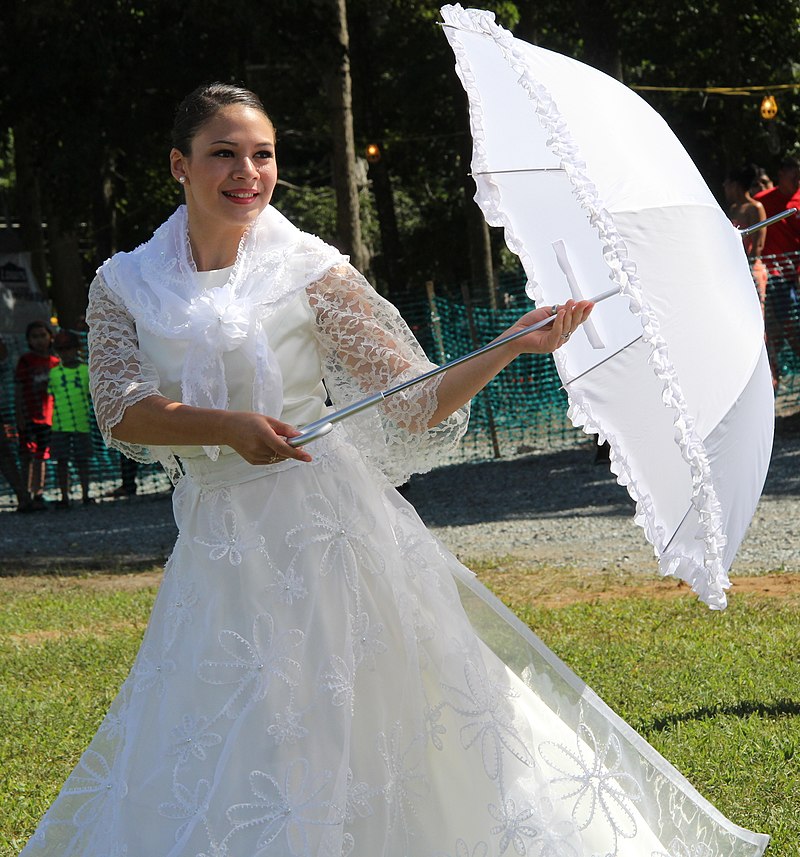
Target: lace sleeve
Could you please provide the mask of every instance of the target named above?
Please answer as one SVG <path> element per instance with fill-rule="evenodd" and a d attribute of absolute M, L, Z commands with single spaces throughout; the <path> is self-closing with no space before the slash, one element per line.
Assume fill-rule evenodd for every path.
<path fill-rule="evenodd" d="M 316 336 L 321 351 L 326 385 L 334 405 L 339 408 L 379 391 L 385 390 L 434 368 L 395 307 L 376 293 L 366 280 L 351 266 L 341 265 L 330 269 L 325 276 L 307 288 L 309 303 L 316 322 Z M 442 456 L 460 440 L 468 422 L 468 407 L 463 408 L 431 429 L 428 424 L 437 407 L 437 391 L 443 376 L 437 376 L 390 397 L 374 409 L 348 418 L 342 423 L 365 458 L 394 484 L 403 484 L 412 473 L 426 471 L 442 462 Z"/>
<path fill-rule="evenodd" d="M 131 459 L 145 463 L 158 460 L 148 447 L 118 440 L 112 437 L 111 431 L 121 420 L 127 407 L 151 395 L 160 395 L 159 388 L 160 379 L 156 370 L 138 349 L 138 339 L 133 318 L 115 294 L 107 286 L 98 273 L 90 287 L 87 313 L 89 356 L 90 386 L 97 422 L 106 444 L 119 450 Z"/>

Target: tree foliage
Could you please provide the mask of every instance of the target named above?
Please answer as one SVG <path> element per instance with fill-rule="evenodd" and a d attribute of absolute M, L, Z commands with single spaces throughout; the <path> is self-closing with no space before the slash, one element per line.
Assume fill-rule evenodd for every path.
<path fill-rule="evenodd" d="M 330 0 L 270 0 L 269 4 L 154 0 L 15 0 L 0 21 L 5 52 L 0 62 L 0 155 L 6 171 L 0 189 L 6 219 L 17 220 L 35 209 L 30 194 L 41 193 L 42 218 L 78 234 L 86 282 L 108 253 L 137 246 L 169 214 L 181 197 L 166 168 L 172 113 L 181 97 L 203 80 L 241 81 L 262 95 L 277 129 L 282 185 L 275 196 L 278 207 L 327 240 L 335 240 L 332 189 L 330 120 L 323 82 L 335 45 L 329 19 Z M 453 58 L 438 25 L 438 4 L 425 0 L 348 0 L 356 153 L 362 155 L 368 142 L 381 147 L 380 187 L 372 166 L 374 204 L 364 205 L 365 237 L 376 253 L 374 273 L 384 287 L 391 277 L 405 284 L 402 291 L 420 294 L 424 280 L 455 284 L 471 276 L 465 244 L 469 192 L 464 191 L 470 148 L 465 98 L 453 69 Z M 648 0 L 632 5 L 620 0 L 503 0 L 483 3 L 521 37 L 597 65 L 632 85 L 686 87 L 770 85 L 800 81 L 793 57 L 800 55 L 800 0 L 773 0 L 767 5 L 735 0 L 677 0 L 669 4 Z M 795 90 L 777 93 L 781 112 L 771 124 L 759 118 L 761 95 L 726 97 L 691 93 L 646 92 L 642 95 L 668 120 L 716 192 L 726 169 L 748 159 L 773 170 L 781 154 L 796 148 L 800 98 Z M 24 183 L 26 198 L 16 198 L 20 166 L 30 165 L 39 191 Z M 391 249 L 391 259 L 382 253 L 381 234 Z M 396 223 L 384 223 L 389 203 Z"/>
<path fill-rule="evenodd" d="M 675 0 L 669 3 L 647 0 L 632 4 L 619 0 L 596 0 L 611 23 L 619 51 L 624 82 L 631 86 L 641 85 L 681 88 L 765 86 L 800 82 L 800 66 L 792 60 L 800 54 L 800 2 L 796 0 L 773 0 L 768 4 L 755 4 L 746 0 Z M 800 89 L 777 94 L 780 106 L 778 117 L 769 123 L 761 119 L 759 109 L 764 92 L 754 90 L 750 96 L 711 95 L 695 92 L 641 92 L 642 96 L 668 121 L 717 195 L 726 171 L 748 160 L 773 170 L 784 153 L 796 151 L 800 143 L 797 132 L 800 109 Z M 572 0 L 563 4 L 543 4 L 521 0 L 521 26 L 537 43 L 590 62 L 594 44 L 605 30 L 585 28 L 586 17 L 574 14 L 584 4 L 595 0 Z"/>

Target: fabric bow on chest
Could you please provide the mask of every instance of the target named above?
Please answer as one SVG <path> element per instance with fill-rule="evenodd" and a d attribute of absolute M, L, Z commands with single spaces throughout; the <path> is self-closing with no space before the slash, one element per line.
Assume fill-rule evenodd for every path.
<path fill-rule="evenodd" d="M 190 328 L 193 338 L 198 342 L 202 342 L 209 348 L 223 352 L 235 349 L 246 341 L 251 324 L 252 303 L 248 300 L 236 296 L 231 285 L 226 285 L 208 290 L 192 300 L 188 311 Z"/>
<path fill-rule="evenodd" d="M 209 289 L 193 297 L 188 307 L 186 328 L 188 347 L 182 373 L 183 402 L 199 407 L 226 409 L 229 404 L 229 394 L 223 357 L 224 353 L 239 350 L 248 360 L 255 370 L 251 404 L 254 411 L 279 418 L 283 405 L 283 381 L 277 358 L 271 347 L 256 304 L 247 297 L 238 296 L 233 285 L 229 282 L 222 286 Z M 214 460 L 218 454 L 218 448 L 206 446 L 205 451 Z"/>

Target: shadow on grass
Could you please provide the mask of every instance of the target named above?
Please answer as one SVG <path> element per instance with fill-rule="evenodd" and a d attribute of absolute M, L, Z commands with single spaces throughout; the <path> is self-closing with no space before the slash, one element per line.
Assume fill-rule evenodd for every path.
<path fill-rule="evenodd" d="M 118 555 L 111 557 L 106 556 L 98 557 L 87 556 L 71 558 L 67 560 L 42 557 L 32 561 L 18 560 L 0 561 L 0 580 L 25 577 L 30 578 L 38 577 L 45 578 L 80 578 L 96 574 L 111 575 L 128 575 L 133 573 L 159 571 L 163 570 L 167 558 L 133 556 L 129 557 Z"/>
<path fill-rule="evenodd" d="M 77 505 L 68 510 L 49 510 L 43 514 L 28 514 L 2 513 L 0 524 L 0 577 L 15 577 L 25 575 L 72 576 L 90 571 L 103 571 L 109 573 L 124 573 L 163 564 L 172 551 L 177 535 L 177 529 L 174 523 L 171 494 L 143 496 L 124 500 L 102 502 L 86 507 Z"/>
<path fill-rule="evenodd" d="M 594 466 L 594 446 L 587 442 L 579 446 L 555 452 L 530 455 L 518 458 L 452 465 L 413 477 L 403 493 L 415 507 L 426 524 L 433 526 L 459 526 L 485 522 L 556 517 L 585 516 L 631 517 L 634 504 L 624 488 L 617 483 L 607 464 Z M 768 497 L 800 496 L 800 414 L 777 422 L 775 444 L 763 494 Z"/>
<path fill-rule="evenodd" d="M 644 721 L 641 725 L 642 731 L 662 731 L 679 723 L 711 719 L 721 715 L 738 717 L 743 718 L 753 714 L 768 718 L 790 717 L 800 715 L 800 701 L 789 699 L 780 699 L 769 703 L 752 700 L 744 700 L 732 705 L 721 704 L 709 706 L 700 706 L 681 713 L 654 718 L 650 721 Z"/>
<path fill-rule="evenodd" d="M 587 443 L 577 448 L 510 459 L 453 465 L 415 476 L 403 493 L 415 507 L 424 521 L 431 526 L 456 526 L 504 520 L 595 515 L 627 517 L 632 514 L 633 504 L 625 488 L 620 486 L 606 464 L 594 466 L 595 447 Z"/>

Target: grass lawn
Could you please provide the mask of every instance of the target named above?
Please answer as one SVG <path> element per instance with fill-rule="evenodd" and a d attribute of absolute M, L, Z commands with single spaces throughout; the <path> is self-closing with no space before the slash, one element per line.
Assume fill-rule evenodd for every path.
<path fill-rule="evenodd" d="M 727 611 L 713 614 L 673 584 L 630 578 L 587 580 L 567 571 L 497 563 L 472 564 L 482 578 L 571 667 L 730 818 L 747 827 L 773 835 L 769 857 L 797 857 L 800 846 L 800 578 L 785 574 L 744 580 Z M 0 774 L 0 857 L 15 857 L 91 737 L 128 670 L 141 639 L 159 578 L 151 572 L 126 575 L 0 578 Z"/>

